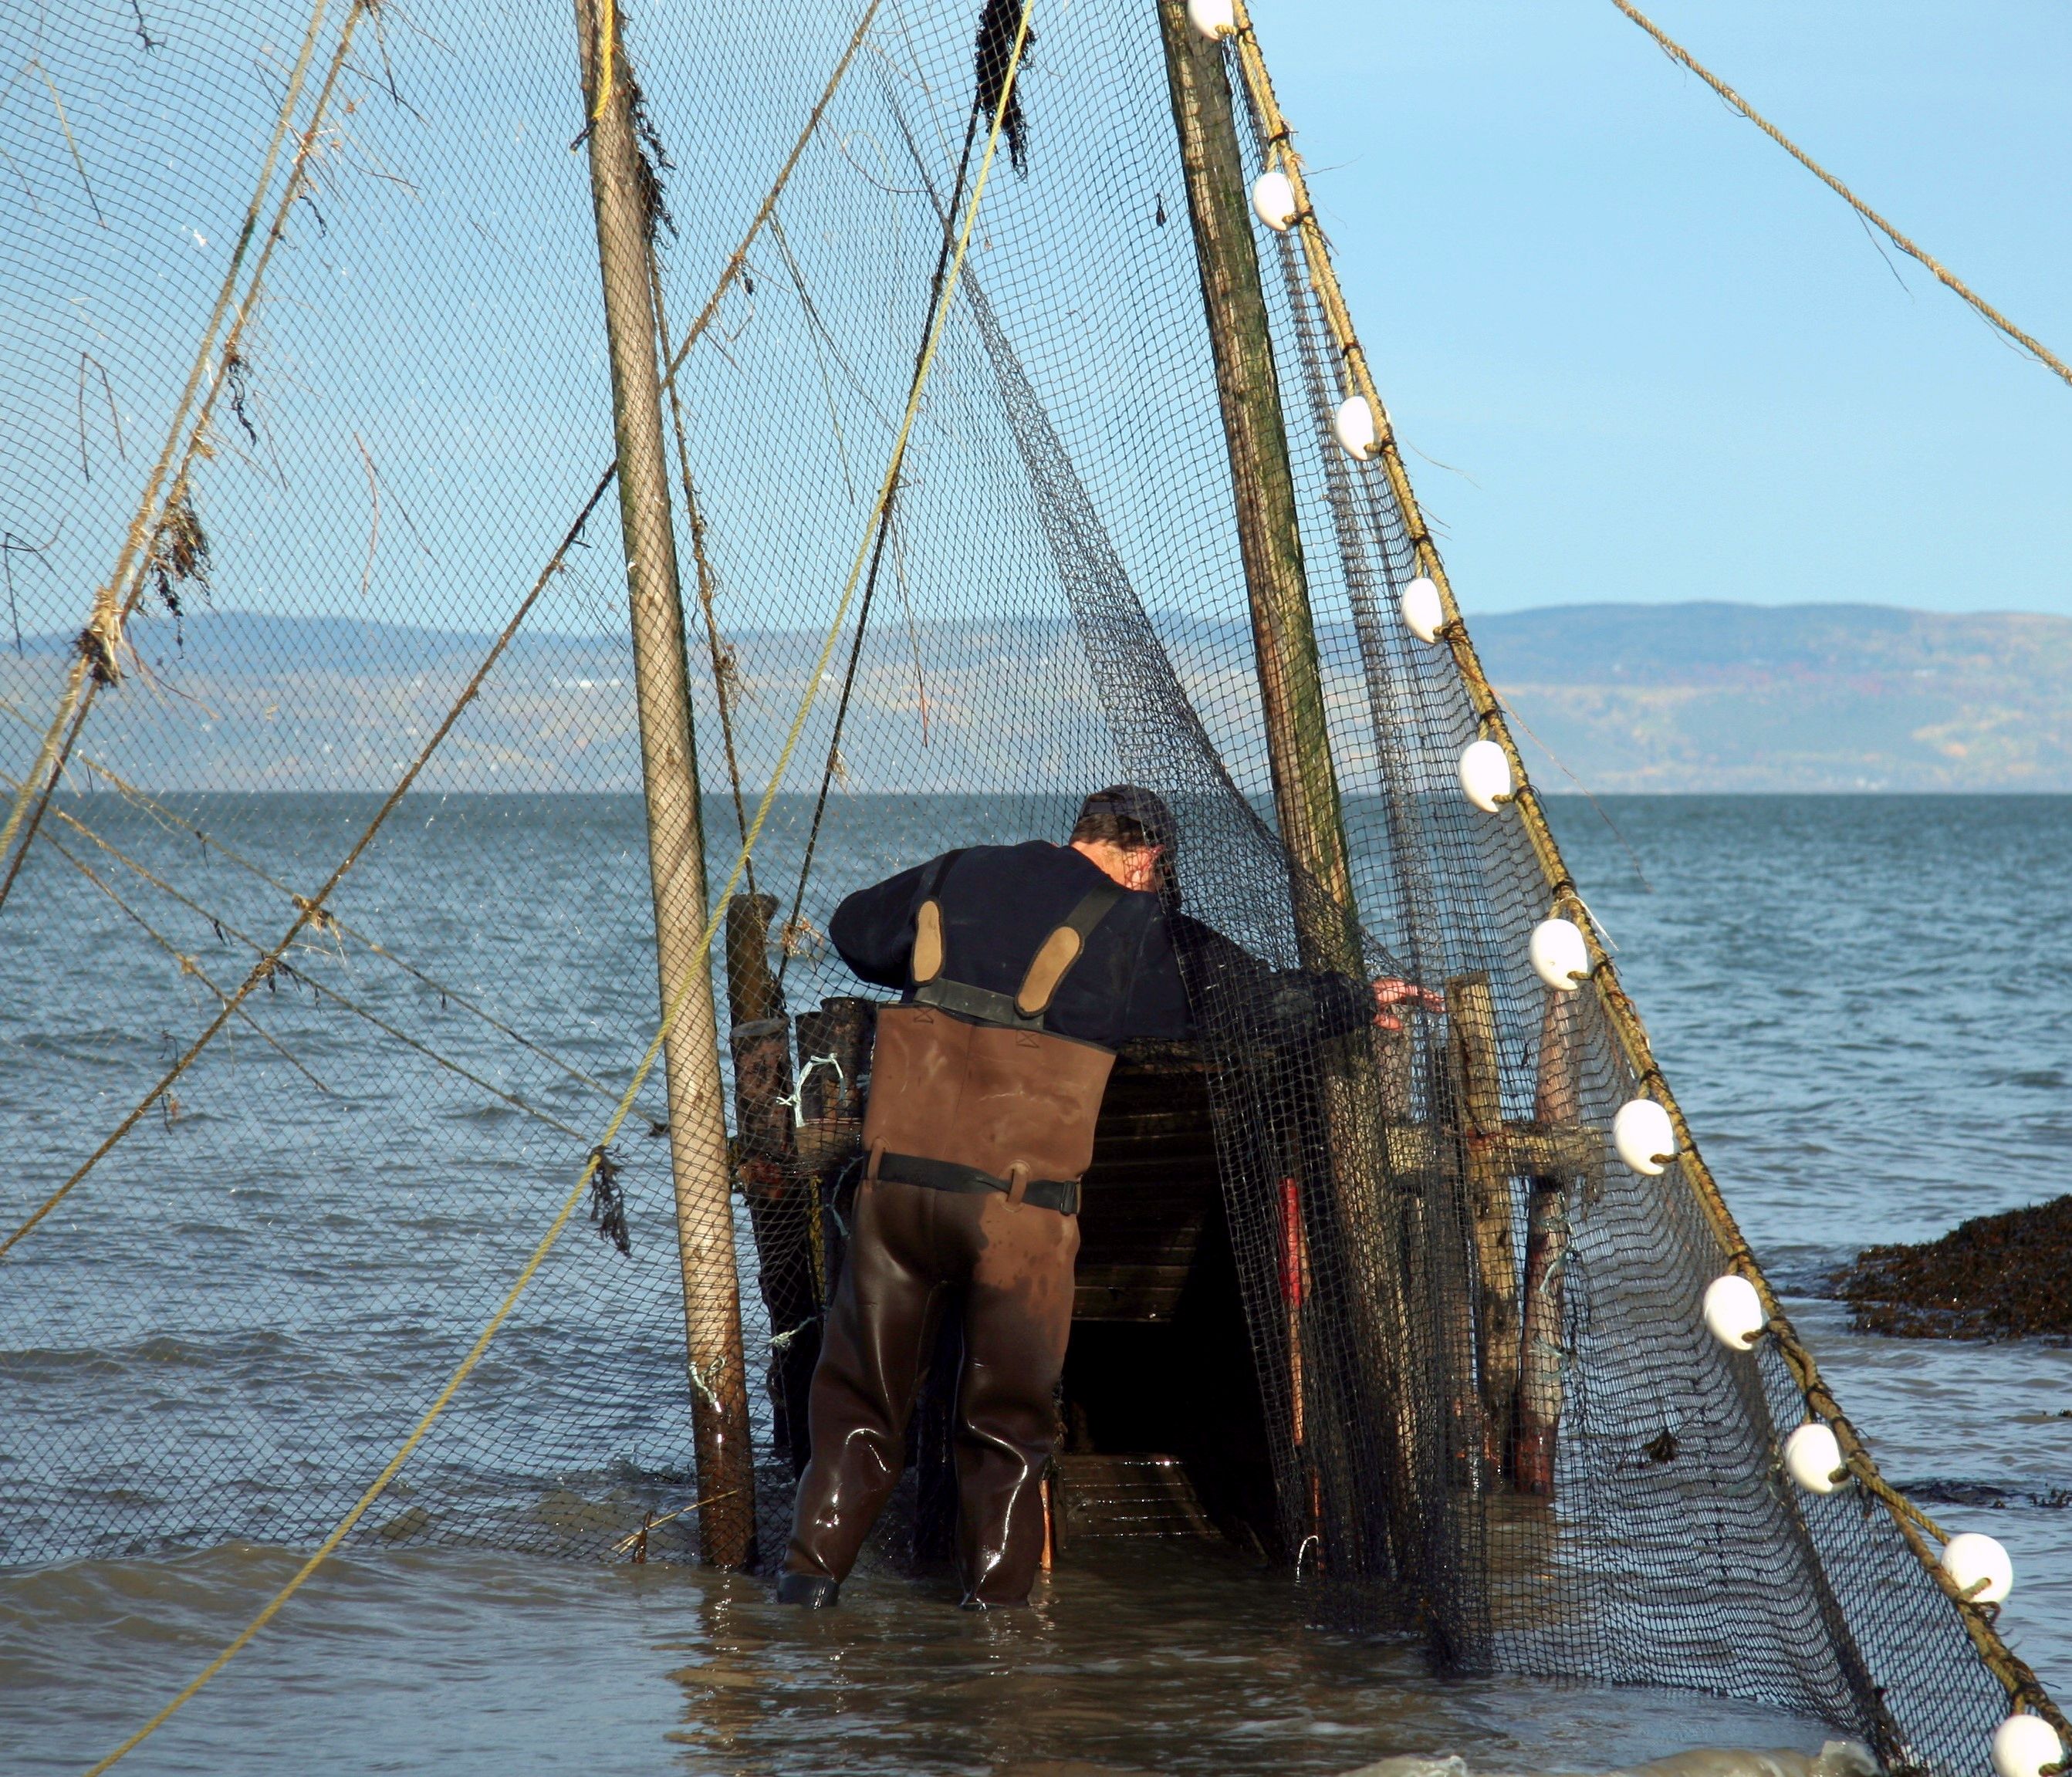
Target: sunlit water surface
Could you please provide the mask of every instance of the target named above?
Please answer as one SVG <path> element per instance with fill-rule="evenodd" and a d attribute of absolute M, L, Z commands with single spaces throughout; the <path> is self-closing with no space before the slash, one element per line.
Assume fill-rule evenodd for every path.
<path fill-rule="evenodd" d="M 148 1772 L 733 1773 L 1342 1773 L 1392 1756 L 1460 1754 L 1475 1771 L 1605 1770 L 1704 1745 L 1818 1750 L 1820 1727 L 1705 1698 L 1430 1679 L 1412 1648 L 1313 1628 L 1292 1586 L 1236 1558 L 1152 1546 L 1068 1556 L 1029 1613 L 973 1618 L 939 1586 L 866 1570 L 829 1615 L 779 1612 L 758 1582 L 664 1565 L 604 1568 L 463 1550 L 355 1555 L 331 1565 L 230 1669 L 123 1768 Z M 2012 1547 L 2020 1582 L 2005 1621 L 2016 1644 L 2064 1694 L 2072 1673 L 2072 1352 L 2043 1346 L 1903 1344 L 1854 1336 L 1820 1280 L 1864 1241 L 1934 1235 L 1959 1220 L 2072 1190 L 2071 800 L 1674 798 L 1609 802 L 1622 840 L 1581 802 L 1558 811 L 1576 867 L 1737 1213 L 1889 1474 L 1920 1489 L 1946 1524 L 1989 1530 Z M 0 1574 L 0 1769 L 27 1774 L 82 1770 L 151 1713 L 222 1645 L 296 1564 L 283 1550 L 240 1547 Z M 4 1040 L 23 1042 L 47 1013 L 16 1003 Z"/>

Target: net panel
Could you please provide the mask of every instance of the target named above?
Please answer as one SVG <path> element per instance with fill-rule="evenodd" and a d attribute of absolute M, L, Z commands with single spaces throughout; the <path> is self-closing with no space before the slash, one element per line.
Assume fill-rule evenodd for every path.
<path fill-rule="evenodd" d="M 163 1072 L 363 831 L 488 655 L 490 638 L 542 586 L 479 692 L 328 905 L 242 1015 L 5 1264 L 0 1559 L 35 1562 L 240 1537 L 306 1544 L 322 1535 L 413 1420 L 502 1292 L 602 1127 L 653 1032 L 652 913 L 615 502 L 590 508 L 612 452 L 572 21 L 464 6 L 144 5 L 0 26 L 9 66 L 0 769 L 30 776 L 76 641 L 140 509 L 148 556 L 124 675 L 92 711 L 1 917 L 10 1040 L 0 1050 L 10 1225 L 63 1181 Z M 1061 835 L 1087 789 L 1128 777 L 1165 794 L 1183 908 L 1279 971 L 1327 891 L 1278 838 L 1244 560 L 1156 8 L 1149 1 L 1040 7 L 1018 154 L 1002 154 L 886 523 L 870 515 L 976 159 L 970 0 L 885 0 L 764 222 L 759 210 L 858 18 L 693 2 L 635 15 L 626 76 L 638 80 L 671 350 L 693 330 L 668 417 L 705 826 L 716 886 L 774 774 L 793 716 L 816 692 L 744 884 L 773 929 L 721 970 L 722 1015 L 755 978 L 788 1014 L 859 992 L 821 935 L 843 894 L 952 846 Z M 1275 1488 L 1274 1552 L 1316 1577 L 1320 1601 L 1427 1632 L 1462 1668 L 1688 1686 L 1773 1702 L 1937 1768 L 1981 1769 L 2000 1688 L 1971 1656 L 1955 1615 L 1880 1511 L 1794 1497 L 1776 1440 L 1804 1415 L 1774 1349 L 1729 1356 L 1695 1308 L 1728 1256 L 1679 1168 L 1641 1177 L 1607 1157 L 1612 1114 L 1640 1090 L 1592 991 L 1552 1000 L 1525 958 L 1545 880 L 1515 811 L 1489 815 L 1462 798 L 1455 761 L 1478 729 L 1451 654 L 1404 628 L 1396 604 L 1417 571 L 1391 489 L 1334 443 L 1338 357 L 1295 236 L 1255 231 L 1339 790 L 1362 962 L 1446 991 L 1450 1015 L 1411 1014 L 1402 1036 L 1330 1043 L 1261 1029 L 1253 1008 L 1195 980 L 1203 1072 Z M 697 1496 L 673 1209 L 659 1087 L 628 1124 L 598 1213 L 622 1190 L 627 1250 L 569 1237 L 363 1535 L 582 1553 L 692 1553 Z M 744 1195 L 730 1237 L 764 1451 L 839 1253 L 838 1169 L 805 1155 L 748 1061 L 729 1074 Z M 209 322 L 246 212 L 282 219 L 261 285 Z M 786 1038 L 779 1058 L 803 1118 L 857 1084 Z M 1232 60 L 1248 178 L 1264 170 L 1269 133 Z M 1553 1422 L 1551 1469 L 1534 1488 L 1520 1399 Z M 860 545 L 867 572 L 816 687 L 837 597 Z M 781 1518 L 786 1471 L 765 1463 L 764 1550 Z M 180 406 L 195 366 L 214 392 L 199 429 Z"/>

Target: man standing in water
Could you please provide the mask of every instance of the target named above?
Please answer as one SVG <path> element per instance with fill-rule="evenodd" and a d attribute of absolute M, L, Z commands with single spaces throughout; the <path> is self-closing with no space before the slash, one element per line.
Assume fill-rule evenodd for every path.
<path fill-rule="evenodd" d="M 1043 1533 L 1039 1483 L 1055 1441 L 1054 1400 L 1072 1318 L 1079 1188 L 1115 1050 L 1129 1038 L 1182 1038 L 1194 1033 L 1182 962 L 1196 991 L 1276 1034 L 1322 1040 L 1373 1023 L 1395 1028 L 1388 1006 L 1434 998 L 1407 983 L 1272 970 L 1161 897 L 1176 832 L 1170 811 L 1153 792 L 1124 785 L 1087 798 L 1065 847 L 1042 842 L 953 852 L 846 898 L 830 922 L 832 942 L 861 979 L 905 992 L 880 1013 L 852 1236 L 810 1391 L 811 1461 L 800 1479 L 780 1602 L 830 1607 L 903 1467 L 905 1430 L 941 1299 L 952 1289 L 963 1295 L 964 1360 L 957 1397 L 958 1556 L 967 1608 L 1026 1604 L 1040 1557 Z"/>

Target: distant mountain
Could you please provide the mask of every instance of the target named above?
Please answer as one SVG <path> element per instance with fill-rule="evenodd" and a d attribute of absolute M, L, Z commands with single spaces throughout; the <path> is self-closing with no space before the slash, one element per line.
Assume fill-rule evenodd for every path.
<path fill-rule="evenodd" d="M 1941 614 L 1864 605 L 1760 606 L 1694 602 L 1691 605 L 1564 606 L 1470 620 L 1489 675 L 1541 743 L 1593 790 L 2072 790 L 2072 618 L 2023 614 Z M 1550 790 L 1566 783 L 1557 770 L 1545 778 Z"/>
<path fill-rule="evenodd" d="M 2072 618 L 2022 614 L 1944 615 L 1855 604 L 1772 607 L 1700 604 L 1561 607 L 1470 618 L 1484 665 L 1514 712 L 1534 774 L 1553 793 L 1580 782 L 1593 791 L 2072 791 Z M 135 626 L 148 670 L 97 712 L 90 751 L 147 781 L 197 789 L 382 788 L 445 711 L 487 647 L 487 637 L 343 619 L 202 612 L 187 618 L 182 642 L 162 618 Z M 1102 718 L 1087 694 L 1077 638 L 1067 622 L 924 624 L 882 641 L 859 674 L 843 750 L 856 789 L 906 790 L 902 769 L 987 788 L 1007 761 L 1019 787 L 1071 790 L 1027 776 L 1053 758 L 1067 776 L 1079 747 L 1058 745 L 1059 734 Z M 451 737 L 425 786 L 631 790 L 638 786 L 629 657 L 623 638 L 521 634 Z M 811 671 L 819 639 L 788 632 L 737 632 L 738 736 L 749 758 L 770 753 Z M 26 763 L 72 642 L 47 636 L 2 653 L 0 761 L 10 773 Z M 1184 679 L 1198 687 L 1245 643 L 1241 627 L 1159 618 Z M 1003 655 L 1029 694 L 1013 710 L 992 708 Z M 1202 698 L 1212 724 L 1243 705 L 1225 693 Z M 1331 635 L 1329 651 L 1346 659 L 1350 638 Z"/>

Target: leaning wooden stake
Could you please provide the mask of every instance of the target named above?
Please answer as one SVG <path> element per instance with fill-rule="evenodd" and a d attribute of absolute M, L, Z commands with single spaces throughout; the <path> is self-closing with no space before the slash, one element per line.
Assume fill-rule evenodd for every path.
<path fill-rule="evenodd" d="M 772 894 L 736 894 L 728 903 L 726 925 L 729 1004 L 740 1180 L 750 1213 L 757 1256 L 757 1279 L 771 1326 L 770 1387 L 775 1441 L 788 1453 L 796 1472 L 802 1472 L 808 1458 L 807 1404 L 819 1347 L 820 1290 L 813 1247 L 812 1180 L 800 1165 L 795 1135 L 791 1028 L 782 989 L 768 963 L 769 925 L 779 903 Z"/>
<path fill-rule="evenodd" d="M 753 1478 L 722 1085 L 709 957 L 703 946 L 706 890 L 696 769 L 648 275 L 649 228 L 631 106 L 632 89 L 611 4 L 576 0 L 593 195 L 611 368 L 621 520 L 630 602 L 660 976 L 664 1005 L 679 994 L 684 1000 L 665 1047 L 665 1073 L 699 1486 L 706 1502 L 699 1514 L 703 1554 L 713 1565 L 743 1568 L 754 1559 Z"/>
<path fill-rule="evenodd" d="M 1362 962 L 1337 777 L 1330 750 L 1322 678 L 1309 597 L 1294 483 L 1281 394 L 1229 88 L 1220 49 L 1192 29 L 1182 0 L 1160 0 L 1174 113 L 1178 129 L 1231 474 L 1239 540 L 1248 585 L 1276 812 L 1283 843 L 1309 882 L 1297 899 L 1297 935 L 1309 967 L 1357 975 Z"/>
<path fill-rule="evenodd" d="M 1362 976 L 1364 963 L 1305 567 L 1292 465 L 1231 96 L 1221 51 L 1193 30 L 1183 0 L 1158 0 L 1169 79 L 1231 469 L 1239 543 L 1247 581 L 1277 825 L 1293 868 L 1294 923 L 1304 964 L 1311 969 Z M 1358 1233 L 1353 1249 L 1363 1256 L 1357 1302 L 1395 1440 L 1390 1493 L 1408 1506 L 1422 1497 L 1424 1390 L 1414 1381 L 1422 1351 L 1396 1263 L 1403 1246 L 1401 1202 L 1390 1187 L 1380 1130 L 1381 1085 L 1374 1042 L 1360 1033 L 1334 1044 L 1322 1080 L 1324 1118 L 1341 1213 Z M 1412 1569 L 1422 1529 L 1398 1518 L 1397 1571 Z"/>

